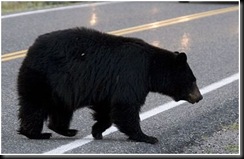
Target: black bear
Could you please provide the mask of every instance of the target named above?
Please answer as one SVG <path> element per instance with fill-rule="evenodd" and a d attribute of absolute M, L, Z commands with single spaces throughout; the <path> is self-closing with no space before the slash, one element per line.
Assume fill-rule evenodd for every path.
<path fill-rule="evenodd" d="M 195 103 L 201 100 L 202 96 L 196 84 L 196 79 L 187 62 L 187 57 L 185 53 L 173 52 L 156 47 L 149 44 L 140 39 L 111 35 L 91 29 L 82 27 L 52 32 L 42 35 L 37 38 L 34 44 L 30 47 L 19 71 L 17 84 L 19 97 L 19 116 L 20 124 L 19 133 L 31 139 L 49 139 L 52 133 L 42 133 L 44 121 L 48 120 L 48 127 L 57 133 L 66 136 L 76 136 L 77 130 L 69 128 L 72 117 L 74 111 L 85 106 L 89 107 L 94 111 L 93 118 L 97 121 L 92 128 L 92 134 L 95 139 L 102 139 L 102 133 L 114 123 L 120 131 L 126 134 L 131 140 L 153 144 L 157 142 L 157 138 L 149 136 L 143 133 L 140 126 L 139 112 L 141 107 L 144 103 L 147 95 L 150 91 L 159 93 L 170 96 L 176 101 L 185 100 L 191 103 Z"/>

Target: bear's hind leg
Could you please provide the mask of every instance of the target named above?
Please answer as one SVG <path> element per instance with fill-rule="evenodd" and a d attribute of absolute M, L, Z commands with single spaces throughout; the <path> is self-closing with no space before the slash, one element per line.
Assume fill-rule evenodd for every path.
<path fill-rule="evenodd" d="M 96 112 L 93 114 L 94 120 L 98 121 L 93 125 L 92 130 L 92 134 L 94 138 L 98 140 L 103 138 L 102 133 L 112 125 L 111 119 L 110 116 L 110 109 L 108 105 L 104 104 L 99 104 L 101 105 L 96 105 L 91 108 Z"/>
<path fill-rule="evenodd" d="M 20 121 L 20 127 L 18 131 L 20 135 L 21 134 L 31 139 L 48 139 L 51 137 L 51 133 L 41 133 L 43 126 L 44 121 L 47 119 L 47 115 L 48 105 L 50 102 L 50 90 L 47 83 L 45 82 L 46 80 L 45 76 L 40 72 L 33 69 L 32 69 L 26 65 L 28 64 L 23 63 L 22 68 L 21 66 L 20 70 L 17 83 L 17 88 L 19 96 L 19 106 L 20 104 L 19 112 L 18 116 Z"/>
<path fill-rule="evenodd" d="M 50 119 L 48 127 L 52 130 L 61 135 L 71 137 L 76 135 L 78 131 L 79 130 L 73 129 L 69 129 L 70 123 L 73 115 L 73 111 L 66 109 L 64 109 L 64 105 L 60 105 L 60 107 L 50 113 L 49 114 L 49 119 Z M 63 106 L 63 110 L 62 107 L 62 106 Z"/>
<path fill-rule="evenodd" d="M 23 103 L 20 103 L 21 107 L 20 107 L 19 111 L 20 129 L 19 127 L 18 133 L 23 135 L 29 138 L 30 139 L 48 139 L 51 137 L 51 133 L 41 133 L 41 132 L 43 128 L 43 123 L 46 118 L 47 118 L 47 114 L 45 110 L 39 107 L 35 104 L 36 105 L 24 102 L 26 103 L 21 102 Z"/>
<path fill-rule="evenodd" d="M 135 106 L 129 106 L 117 105 L 113 107 L 115 108 L 114 109 L 112 113 L 112 117 L 113 121 L 121 132 L 122 132 L 129 136 L 129 139 L 132 140 L 139 142 L 143 142 L 147 143 L 154 144 L 158 142 L 157 138 L 150 136 L 147 135 L 142 132 L 140 125 L 139 110 L 137 110 Z"/>

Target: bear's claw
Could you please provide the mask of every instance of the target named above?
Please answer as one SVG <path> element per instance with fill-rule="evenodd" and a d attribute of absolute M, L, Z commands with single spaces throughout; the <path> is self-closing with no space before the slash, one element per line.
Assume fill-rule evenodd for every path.
<path fill-rule="evenodd" d="M 144 137 L 140 137 L 142 138 L 136 137 L 129 137 L 129 140 L 131 140 L 139 142 L 143 142 L 152 144 L 156 144 L 158 141 L 158 139 L 154 137 L 150 136 L 146 136 Z"/>
<path fill-rule="evenodd" d="M 94 139 L 99 140 L 103 139 L 103 137 L 101 133 L 92 133 L 92 137 L 93 135 Z"/>
<path fill-rule="evenodd" d="M 18 133 L 23 135 L 30 139 L 51 139 L 49 138 L 53 135 L 50 133 L 45 133 L 35 134 L 31 134 L 27 132 L 20 130 L 19 129 Z"/>
<path fill-rule="evenodd" d="M 49 126 L 50 129 L 59 134 L 64 136 L 71 137 L 75 136 L 77 134 L 78 130 L 74 129 L 70 129 L 64 130 L 57 129 L 51 126 Z"/>

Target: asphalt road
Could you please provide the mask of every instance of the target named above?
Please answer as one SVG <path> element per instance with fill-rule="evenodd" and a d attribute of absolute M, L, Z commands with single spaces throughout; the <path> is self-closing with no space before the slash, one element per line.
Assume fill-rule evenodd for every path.
<path fill-rule="evenodd" d="M 17 134 L 18 122 L 17 116 L 18 110 L 18 100 L 16 89 L 16 82 L 17 74 L 23 58 L 2 62 L 2 79 L 1 126 L 1 154 L 37 154 L 51 152 L 73 154 L 176 154 L 212 153 L 223 154 L 230 153 L 239 154 L 239 78 L 238 74 L 239 70 L 239 10 L 229 12 L 186 21 L 167 26 L 153 28 L 124 35 L 143 39 L 149 43 L 171 50 L 185 51 L 188 55 L 188 61 L 194 72 L 201 91 L 205 91 L 203 100 L 195 105 L 181 103 L 174 108 L 163 111 L 160 106 L 173 100 L 169 98 L 155 93 L 149 93 L 145 104 L 142 109 L 142 113 L 146 113 L 155 108 L 156 112 L 142 119 L 141 124 L 143 130 L 146 134 L 155 136 L 159 139 L 159 143 L 155 145 L 127 141 L 127 136 L 117 131 L 109 133 L 100 141 L 94 141 L 89 137 L 93 123 L 91 111 L 86 108 L 75 112 L 71 127 L 80 130 L 76 137 L 66 138 L 54 133 L 50 140 L 30 140 Z M 92 27 L 101 31 L 108 32 L 131 27 L 202 12 L 231 7 L 239 5 L 231 3 L 201 3 L 155 2 L 121 2 L 117 3 L 101 3 L 72 8 L 25 15 L 18 15 L 11 17 L 2 17 L 2 55 L 12 52 L 27 49 L 38 35 L 56 30 L 80 26 Z M 234 75 L 235 79 L 230 82 L 220 81 Z M 221 87 L 211 88 L 221 83 Z M 66 144 L 70 144 L 69 149 L 65 149 Z M 44 131 L 51 132 L 45 126 Z"/>

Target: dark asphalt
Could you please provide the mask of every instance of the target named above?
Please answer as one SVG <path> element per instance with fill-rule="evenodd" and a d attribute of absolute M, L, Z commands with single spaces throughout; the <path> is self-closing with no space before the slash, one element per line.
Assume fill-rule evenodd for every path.
<path fill-rule="evenodd" d="M 204 95 L 204 100 L 194 105 L 185 103 L 178 107 L 168 110 L 141 122 L 142 129 L 148 134 L 159 138 L 159 144 L 155 145 L 126 141 L 127 137 L 120 132 L 116 132 L 104 137 L 104 140 L 91 142 L 87 144 L 67 152 L 71 154 L 91 154 L 104 153 L 127 154 L 163 154 L 186 153 L 194 153 L 196 150 L 190 147 L 197 147 L 209 139 L 215 138 L 217 132 L 239 120 L 239 80 Z M 155 2 L 121 2 L 119 3 L 110 3 L 98 6 L 94 5 L 85 7 L 22 16 L 2 19 L 2 54 L 27 49 L 38 35 L 44 33 L 55 30 L 79 26 L 86 26 L 107 32 L 180 16 L 191 14 L 222 8 L 237 6 L 237 4 L 227 3 L 201 3 Z M 173 25 L 125 35 L 144 39 L 146 42 L 171 50 L 185 51 L 188 56 L 188 60 L 197 78 L 198 86 L 202 88 L 239 72 L 239 30 L 238 11 L 234 11 Z M 18 104 L 16 88 L 16 81 L 18 70 L 23 58 L 2 62 L 2 104 L 1 108 L 2 118 L 1 150 L 3 154 L 37 154 L 46 152 L 73 141 L 84 137 L 90 134 L 91 128 L 94 122 L 90 113 L 91 111 L 86 108 L 75 112 L 71 127 L 79 130 L 79 133 L 74 138 L 66 138 L 57 134 L 53 133 L 53 137 L 49 140 L 29 140 L 24 137 L 17 134 L 18 123 L 17 116 Z M 150 93 L 141 111 L 144 112 L 172 100 L 170 98 L 154 93 Z M 239 140 L 238 135 L 231 139 L 234 143 Z M 45 127 L 43 131 L 52 132 Z M 230 153 L 226 151 L 218 151 L 221 153 Z M 229 136 L 222 136 L 224 140 Z"/>

